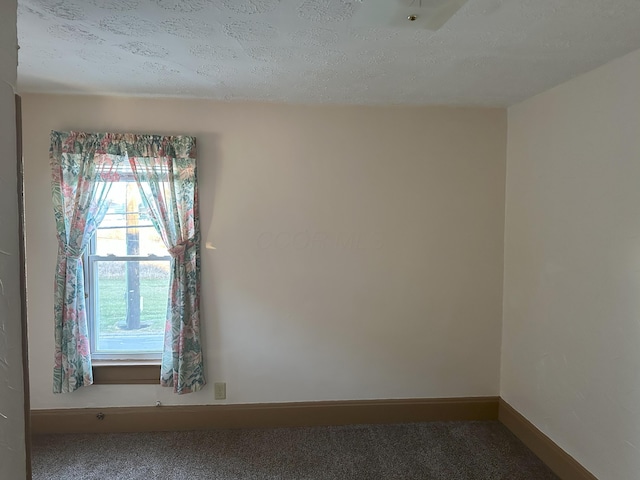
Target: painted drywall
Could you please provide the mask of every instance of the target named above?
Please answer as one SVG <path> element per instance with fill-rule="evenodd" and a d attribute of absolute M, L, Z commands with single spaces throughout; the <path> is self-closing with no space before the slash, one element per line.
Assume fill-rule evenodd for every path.
<path fill-rule="evenodd" d="M 501 109 L 284 106 L 272 104 L 27 94 L 23 97 L 28 292 L 32 405 L 35 409 L 98 406 L 214 403 L 212 381 L 227 381 L 227 403 L 497 395 L 498 389 L 502 296 L 506 111 Z M 70 130 L 181 133 L 197 135 L 203 243 L 212 241 L 217 250 L 202 249 L 202 301 L 204 352 L 209 386 L 202 392 L 181 396 L 157 386 L 90 386 L 68 395 L 52 395 L 52 283 L 57 250 L 51 204 L 48 155 L 50 129 Z"/>
<path fill-rule="evenodd" d="M 502 353 L 501 395 L 513 406 L 602 480 L 637 479 L 640 468 L 640 202 L 640 50 L 509 109 L 505 255 L 504 319 Z"/>
<path fill-rule="evenodd" d="M 14 88 L 17 68 L 16 1 L 6 0 L 0 6 L 0 144 L 2 148 L 0 159 L 0 425 L 0 478 L 15 479 L 26 478 L 26 472 L 22 351 L 20 283 L 20 264 L 18 230 L 18 206 Z"/>

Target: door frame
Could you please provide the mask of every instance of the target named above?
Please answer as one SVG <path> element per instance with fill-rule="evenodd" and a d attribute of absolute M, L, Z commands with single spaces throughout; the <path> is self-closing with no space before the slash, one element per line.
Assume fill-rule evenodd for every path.
<path fill-rule="evenodd" d="M 24 209 L 24 168 L 22 144 L 22 120 L 21 97 L 15 94 L 16 135 L 17 167 L 18 219 L 19 250 L 20 260 L 20 283 L 22 350 L 23 381 L 24 401 L 24 412 L 26 468 L 26 479 L 31 480 L 32 476 L 31 461 L 31 426 L 30 403 L 29 368 L 28 351 L 27 308 L 26 279 L 26 257 Z"/>

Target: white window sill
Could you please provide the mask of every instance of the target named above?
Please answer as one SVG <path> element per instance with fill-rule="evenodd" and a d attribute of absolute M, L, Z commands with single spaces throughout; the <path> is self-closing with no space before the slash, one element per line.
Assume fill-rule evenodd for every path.
<path fill-rule="evenodd" d="M 92 365 L 96 367 L 111 366 L 123 366 L 121 367 L 129 366 L 152 365 L 161 366 L 161 359 L 92 359 Z"/>

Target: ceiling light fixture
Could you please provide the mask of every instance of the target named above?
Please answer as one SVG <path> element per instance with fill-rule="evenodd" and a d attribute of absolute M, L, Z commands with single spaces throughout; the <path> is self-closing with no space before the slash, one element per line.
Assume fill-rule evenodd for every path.
<path fill-rule="evenodd" d="M 439 29 L 453 17 L 469 0 L 356 0 L 359 5 L 352 22 L 353 26 L 372 27 L 388 26 L 393 27 L 407 27 L 407 21 L 412 23 L 412 28 L 422 28 L 428 30 L 435 31 Z"/>

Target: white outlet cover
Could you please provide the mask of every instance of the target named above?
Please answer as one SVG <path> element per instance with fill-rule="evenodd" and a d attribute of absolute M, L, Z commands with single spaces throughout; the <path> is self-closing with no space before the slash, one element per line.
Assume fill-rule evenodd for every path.
<path fill-rule="evenodd" d="M 226 383 L 220 382 L 216 382 L 218 383 L 214 383 L 214 393 L 215 399 L 221 400 L 226 399 Z"/>

